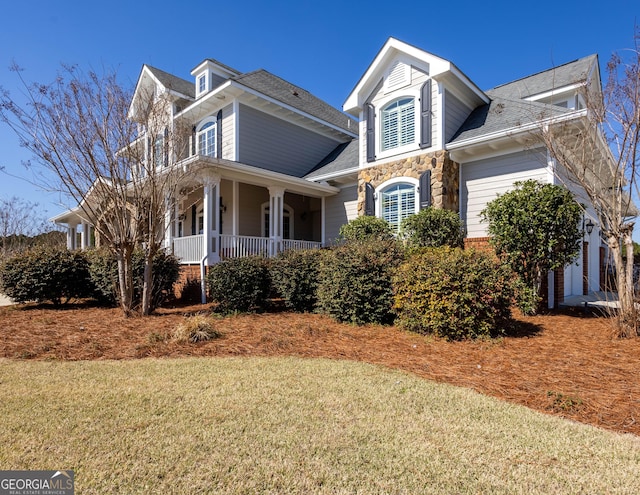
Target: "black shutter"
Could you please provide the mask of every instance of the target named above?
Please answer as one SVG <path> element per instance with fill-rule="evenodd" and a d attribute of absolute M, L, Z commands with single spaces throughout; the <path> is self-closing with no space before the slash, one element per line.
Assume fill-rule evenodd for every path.
<path fill-rule="evenodd" d="M 193 126 L 192 129 L 192 135 L 191 150 L 191 154 L 192 156 L 196 154 L 196 126 Z"/>
<path fill-rule="evenodd" d="M 375 189 L 368 181 L 365 185 L 365 216 L 375 216 Z"/>
<path fill-rule="evenodd" d="M 431 110 L 432 88 L 431 78 L 425 82 L 421 88 L 420 102 L 421 114 L 420 121 L 421 131 L 420 148 L 427 148 L 431 146 L 432 142 L 432 127 Z"/>
<path fill-rule="evenodd" d="M 222 158 L 222 109 L 217 113 L 216 122 L 216 158 Z"/>
<path fill-rule="evenodd" d="M 431 204 L 431 170 L 427 170 L 420 175 L 419 182 L 419 200 L 420 202 L 419 206 L 420 210 L 429 207 Z"/>
<path fill-rule="evenodd" d="M 192 204 L 191 211 L 191 222 L 192 226 L 191 231 L 192 231 L 192 235 L 196 235 L 197 221 L 197 213 L 196 206 Z"/>
<path fill-rule="evenodd" d="M 366 124 L 366 132 L 367 162 L 371 162 L 375 161 L 375 110 L 373 105 L 369 103 L 366 103 L 364 109 L 365 118 Z"/>

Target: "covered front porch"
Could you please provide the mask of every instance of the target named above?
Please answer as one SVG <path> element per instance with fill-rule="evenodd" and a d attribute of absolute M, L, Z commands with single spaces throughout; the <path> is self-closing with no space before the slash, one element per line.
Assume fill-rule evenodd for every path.
<path fill-rule="evenodd" d="M 165 248 L 179 258 L 182 264 L 199 264 L 208 266 L 225 259 L 250 256 L 271 257 L 290 249 L 310 249 L 322 247 L 325 242 L 325 197 L 336 193 L 334 188 L 325 184 L 319 184 L 241 165 L 237 163 L 228 164 L 221 160 L 214 159 L 210 166 L 202 167 L 179 187 L 166 220 Z"/>

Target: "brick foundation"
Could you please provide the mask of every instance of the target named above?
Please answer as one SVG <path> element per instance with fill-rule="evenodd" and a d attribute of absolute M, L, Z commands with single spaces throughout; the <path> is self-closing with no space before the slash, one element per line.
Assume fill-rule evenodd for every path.
<path fill-rule="evenodd" d="M 200 265 L 182 265 L 178 281 L 174 286 L 174 293 L 177 298 L 184 299 L 192 299 L 200 301 L 201 288 Z"/>

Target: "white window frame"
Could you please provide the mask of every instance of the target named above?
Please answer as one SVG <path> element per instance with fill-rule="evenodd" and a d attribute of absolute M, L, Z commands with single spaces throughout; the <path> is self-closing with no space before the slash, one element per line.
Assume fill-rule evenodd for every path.
<path fill-rule="evenodd" d="M 419 180 L 411 177 L 397 177 L 384 182 L 375 189 L 377 201 L 376 202 L 376 216 L 384 219 L 384 194 L 390 189 L 402 185 L 409 185 L 413 187 L 414 197 L 413 195 L 414 208 L 412 212 L 410 212 L 408 216 L 418 213 L 420 205 L 419 204 Z M 398 223 L 396 227 L 391 226 L 397 234 L 400 229 L 400 224 L 405 217 L 398 219 Z"/>
<path fill-rule="evenodd" d="M 199 96 L 206 93 L 208 88 L 208 76 L 207 72 L 205 72 L 198 75 L 196 81 L 196 87 L 197 95 Z"/>
<path fill-rule="evenodd" d="M 420 115 L 420 87 L 415 87 L 396 92 L 388 95 L 389 97 L 375 103 L 376 113 L 375 126 L 377 155 L 376 156 L 376 161 L 397 155 L 414 151 L 419 149 L 420 124 L 421 124 Z M 414 134 L 412 142 L 388 149 L 384 149 L 383 144 L 383 110 L 395 102 L 406 98 L 412 98 L 414 103 Z"/>
<path fill-rule="evenodd" d="M 217 118 L 208 118 L 201 122 L 196 131 L 196 151 L 198 155 L 217 157 Z M 204 135 L 204 142 L 206 145 L 204 152 L 202 149 L 202 143 L 201 139 Z"/>

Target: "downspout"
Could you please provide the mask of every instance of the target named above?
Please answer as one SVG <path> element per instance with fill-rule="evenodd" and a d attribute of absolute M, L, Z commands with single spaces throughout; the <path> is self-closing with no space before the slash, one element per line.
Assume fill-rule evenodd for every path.
<path fill-rule="evenodd" d="M 201 259 L 200 264 L 201 286 L 201 304 L 205 305 L 207 301 L 206 298 L 206 287 L 205 272 L 206 274 L 205 266 L 205 262 L 208 258 L 208 254 L 205 254 L 203 258 Z"/>

